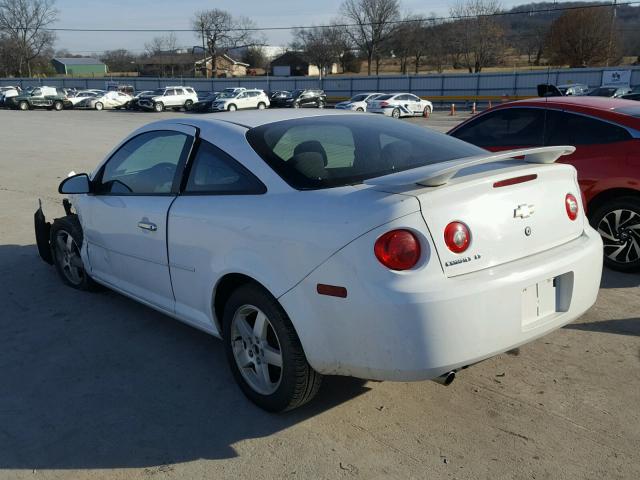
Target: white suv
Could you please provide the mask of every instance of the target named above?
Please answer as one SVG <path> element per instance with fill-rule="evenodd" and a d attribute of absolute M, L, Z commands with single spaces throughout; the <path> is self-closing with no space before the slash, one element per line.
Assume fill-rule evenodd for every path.
<path fill-rule="evenodd" d="M 194 89 L 190 87 L 178 86 L 169 86 L 154 91 L 152 94 L 143 97 L 138 101 L 138 105 L 142 108 L 149 110 L 153 110 L 157 112 L 161 112 L 166 108 L 171 108 L 175 110 L 182 108 L 189 110 L 194 103 L 198 101 L 198 96 Z"/>
<path fill-rule="evenodd" d="M 269 98 L 263 90 L 251 89 L 247 89 L 235 92 L 223 92 L 220 94 L 212 105 L 212 111 L 234 111 L 240 109 L 247 109 L 256 108 L 261 110 L 269 107 L 270 103 Z"/>

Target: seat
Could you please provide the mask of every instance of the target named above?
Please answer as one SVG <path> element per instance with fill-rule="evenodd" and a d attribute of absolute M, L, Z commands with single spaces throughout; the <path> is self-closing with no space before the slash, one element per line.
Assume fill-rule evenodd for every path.
<path fill-rule="evenodd" d="M 323 160 L 323 166 L 326 167 L 328 163 L 328 160 L 326 151 L 320 142 L 316 140 L 309 140 L 301 143 L 296 146 L 293 153 L 293 157 L 303 153 L 317 153 L 321 155 Z"/>

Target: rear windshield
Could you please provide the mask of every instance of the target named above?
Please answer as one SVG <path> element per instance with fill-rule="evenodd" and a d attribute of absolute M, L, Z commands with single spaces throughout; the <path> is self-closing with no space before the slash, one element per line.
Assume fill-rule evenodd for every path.
<path fill-rule="evenodd" d="M 386 100 L 391 98 L 395 95 L 390 94 L 387 94 L 383 95 L 376 97 L 376 100 Z"/>
<path fill-rule="evenodd" d="M 480 148 L 446 135 L 401 121 L 370 115 L 328 115 L 272 123 L 250 129 L 247 133 L 247 139 L 256 152 L 290 185 L 299 190 L 329 188 L 361 183 L 365 180 L 418 167 L 482 153 Z"/>
<path fill-rule="evenodd" d="M 627 106 L 619 108 L 615 108 L 614 111 L 620 113 L 640 118 L 640 105 L 636 106 Z"/>

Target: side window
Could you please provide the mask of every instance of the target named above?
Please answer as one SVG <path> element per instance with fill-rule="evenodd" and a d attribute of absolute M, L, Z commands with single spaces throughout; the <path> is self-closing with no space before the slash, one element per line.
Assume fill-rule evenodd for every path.
<path fill-rule="evenodd" d="M 589 117 L 567 112 L 549 111 L 549 127 L 546 140 L 546 145 L 575 145 L 606 144 L 628 140 L 632 137 L 627 130 L 613 124 Z"/>
<path fill-rule="evenodd" d="M 186 193 L 231 194 L 261 194 L 266 192 L 265 186 L 251 173 L 228 155 L 206 141 L 201 141 L 191 169 L 185 190 Z"/>
<path fill-rule="evenodd" d="M 481 147 L 524 146 L 539 146 L 543 145 L 545 125 L 545 110 L 532 108 L 505 108 L 481 116 L 453 133 L 453 136 L 460 139 Z"/>
<path fill-rule="evenodd" d="M 174 96 L 175 94 L 175 90 L 171 89 L 169 89 L 165 91 L 165 96 Z"/>
<path fill-rule="evenodd" d="M 184 95 L 185 93 L 183 89 L 177 89 L 175 90 L 176 94 L 177 95 Z"/>
<path fill-rule="evenodd" d="M 42 93 L 41 89 L 37 88 L 32 91 L 32 96 L 40 96 Z"/>
<path fill-rule="evenodd" d="M 186 160 L 193 138 L 181 132 L 167 131 L 154 131 L 139 135 L 130 140 L 119 149 L 108 161 L 103 168 L 96 190 L 97 194 L 166 194 L 172 192 L 178 166 Z"/>

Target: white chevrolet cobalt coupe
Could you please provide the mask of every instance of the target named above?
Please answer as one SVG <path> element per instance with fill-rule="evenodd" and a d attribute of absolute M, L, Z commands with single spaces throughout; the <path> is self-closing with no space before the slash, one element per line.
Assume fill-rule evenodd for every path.
<path fill-rule="evenodd" d="M 42 258 L 55 265 L 64 283 L 82 290 L 101 284 L 223 339 L 231 369 L 244 393 L 264 410 L 281 411 L 298 407 L 315 396 L 324 374 L 397 381 L 433 379 L 448 385 L 462 368 L 545 335 L 582 315 L 595 301 L 601 276 L 602 242 L 583 214 L 575 168 L 554 161 L 574 147 L 548 147 L 493 153 L 433 131 L 380 116 L 328 111 L 276 110 L 165 120 L 142 127 L 120 143 L 90 175 L 78 174 L 63 180 L 58 190 L 72 199 L 63 201 L 67 215 L 47 224 L 41 208 L 35 214 L 37 244 Z"/>

